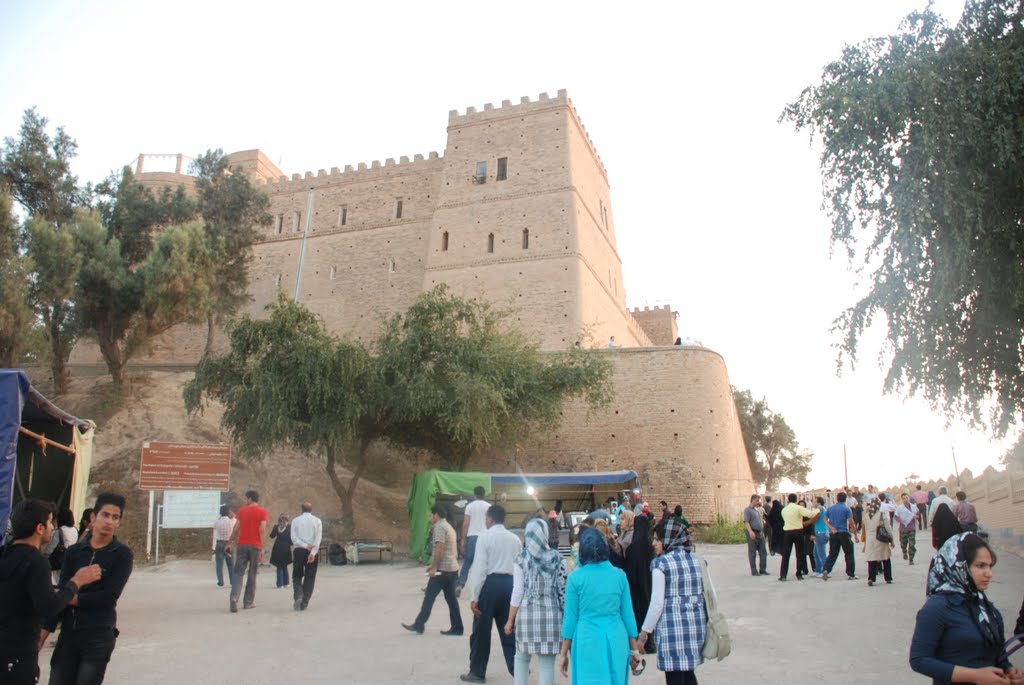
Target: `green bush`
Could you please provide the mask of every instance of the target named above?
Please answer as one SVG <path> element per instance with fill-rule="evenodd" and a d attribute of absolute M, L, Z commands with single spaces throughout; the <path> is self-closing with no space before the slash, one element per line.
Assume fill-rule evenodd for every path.
<path fill-rule="evenodd" d="M 698 529 L 698 539 L 703 542 L 711 544 L 744 544 L 747 538 L 744 525 L 741 520 L 732 521 L 719 514 L 715 523 Z"/>

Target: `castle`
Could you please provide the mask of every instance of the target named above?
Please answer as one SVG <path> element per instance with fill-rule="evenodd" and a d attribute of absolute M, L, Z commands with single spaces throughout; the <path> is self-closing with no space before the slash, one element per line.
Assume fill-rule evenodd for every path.
<path fill-rule="evenodd" d="M 723 358 L 701 346 L 676 346 L 676 314 L 668 306 L 629 310 L 626 306 L 607 172 L 565 90 L 555 95 L 449 112 L 445 152 L 285 176 L 260 150 L 230 153 L 230 164 L 247 172 L 268 194 L 273 221 L 256 247 L 250 271 L 251 313 L 258 316 L 280 289 L 322 316 L 332 331 L 366 341 L 377 333 L 381 316 L 404 311 L 420 293 L 444 282 L 455 292 L 514 307 L 514 323 L 548 349 L 561 349 L 580 343 L 614 359 L 616 396 L 609 410 L 593 416 L 582 406 L 568 406 L 561 429 L 515 451 L 483 455 L 477 467 L 487 470 L 602 470 L 631 467 L 639 473 L 648 499 L 683 503 L 691 520 L 706 521 L 720 513 L 737 515 L 754 489 Z M 202 352 L 206 330 L 183 327 L 161 340 L 149 362 L 194 362 Z M 153 187 L 191 185 L 194 179 L 182 173 L 183 157 L 178 154 L 175 172 L 146 171 L 146 155 L 138 156 L 137 180 Z M 82 344 L 75 352 L 76 361 L 96 361 L 95 351 Z"/>

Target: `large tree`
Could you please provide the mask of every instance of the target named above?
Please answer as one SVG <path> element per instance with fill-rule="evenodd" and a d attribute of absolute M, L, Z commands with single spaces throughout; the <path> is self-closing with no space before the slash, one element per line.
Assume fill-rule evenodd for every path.
<path fill-rule="evenodd" d="M 820 142 L 825 204 L 832 221 L 832 240 L 867 277 L 866 294 L 836 320 L 843 357 L 854 363 L 863 333 L 875 321 L 887 330 L 885 390 L 921 395 L 937 407 L 1004 435 L 1024 407 L 1024 73 L 1023 0 L 968 0 L 960 21 L 951 27 L 930 7 L 906 17 L 897 34 L 846 47 L 839 59 L 825 67 L 821 83 L 807 88 L 782 116 Z"/>
<path fill-rule="evenodd" d="M 765 398 L 755 400 L 749 390 L 740 391 L 733 387 L 733 393 L 749 463 L 754 481 L 764 486 L 768 492 L 774 491 L 782 480 L 786 479 L 800 485 L 806 485 L 814 453 L 800 449 L 794 430 L 789 426 L 783 415 L 772 411 Z"/>
<path fill-rule="evenodd" d="M 27 212 L 25 247 L 34 267 L 28 294 L 30 303 L 43 324 L 42 333 L 47 343 L 55 394 L 66 391 L 68 374 L 66 364 L 78 332 L 77 321 L 71 299 L 78 263 L 73 246 L 72 225 L 76 209 L 87 204 L 89 194 L 78 186 L 77 179 L 71 172 L 70 163 L 77 153 L 77 143 L 59 126 L 52 138 L 47 131 L 48 120 L 33 109 L 25 110 L 18 138 L 5 138 L 3 152 L 0 156 L 0 180 L 7 185 L 12 196 Z"/>

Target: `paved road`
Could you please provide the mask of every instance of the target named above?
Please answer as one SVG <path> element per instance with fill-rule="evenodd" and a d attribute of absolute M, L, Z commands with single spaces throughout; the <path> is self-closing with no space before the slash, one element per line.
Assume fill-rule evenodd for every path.
<path fill-rule="evenodd" d="M 306 683 L 457 683 L 468 662 L 468 638 L 441 637 L 438 631 L 447 627 L 447 614 L 441 597 L 423 637 L 402 630 L 399 623 L 415 617 L 424 583 L 423 569 L 406 563 L 321 568 L 316 595 L 306 613 L 292 611 L 290 590 L 275 590 L 272 568 L 261 569 L 255 609 L 228 614 L 227 590 L 215 587 L 212 564 L 179 560 L 154 568 L 137 568 L 119 606 L 121 636 L 108 672 L 107 683 L 173 682 L 191 685 Z M 868 588 L 865 564 L 857 563 L 861 581 L 846 581 L 842 573 L 828 581 L 779 582 L 773 577 L 750 577 L 743 546 L 704 546 L 733 636 L 733 655 L 724 661 L 702 665 L 697 674 L 702 685 L 727 685 L 757 681 L 804 685 L 927 681 L 909 671 L 907 656 L 916 611 L 922 604 L 927 555 L 914 567 L 894 558 L 895 584 Z M 1001 554 L 989 595 L 1011 623 L 1024 594 L 1024 560 L 1010 554 Z M 487 682 L 502 685 L 513 683 L 502 664 L 496 638 Z M 631 682 L 654 684 L 664 682 L 651 658 L 647 672 Z M 44 684 L 52 651 L 46 648 L 42 654 Z M 769 570 L 778 573 L 778 557 L 769 557 Z M 464 620 L 469 623 L 468 599 L 462 601 Z"/>

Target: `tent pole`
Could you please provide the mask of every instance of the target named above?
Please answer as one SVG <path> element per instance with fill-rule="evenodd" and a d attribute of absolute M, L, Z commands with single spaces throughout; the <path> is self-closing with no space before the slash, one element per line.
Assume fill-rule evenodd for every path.
<path fill-rule="evenodd" d="M 36 440 L 40 443 L 40 446 L 47 445 L 55 447 L 72 454 L 76 454 L 76 450 L 72 447 L 69 447 L 60 443 L 47 438 L 43 435 L 35 433 L 23 427 L 19 427 L 19 432 L 28 436 Z"/>

